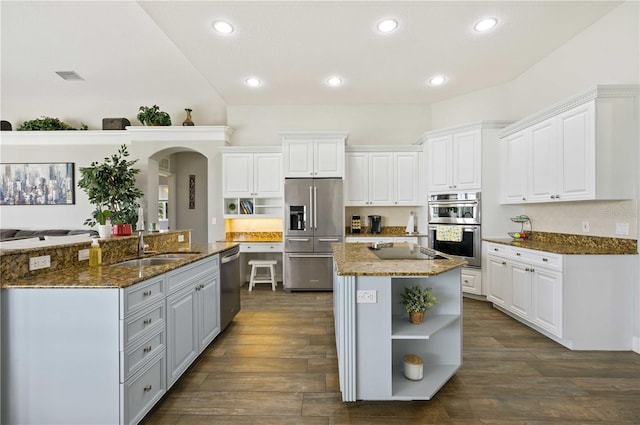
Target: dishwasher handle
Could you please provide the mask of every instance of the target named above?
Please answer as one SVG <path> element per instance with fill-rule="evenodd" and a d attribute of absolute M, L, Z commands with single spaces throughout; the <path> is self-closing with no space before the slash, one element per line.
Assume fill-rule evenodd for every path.
<path fill-rule="evenodd" d="M 331 258 L 334 256 L 331 254 L 287 254 L 289 258 Z"/>
<path fill-rule="evenodd" d="M 238 252 L 235 254 L 229 255 L 222 257 L 220 261 L 222 265 L 233 261 L 239 258 L 240 256 L 240 252 Z"/>

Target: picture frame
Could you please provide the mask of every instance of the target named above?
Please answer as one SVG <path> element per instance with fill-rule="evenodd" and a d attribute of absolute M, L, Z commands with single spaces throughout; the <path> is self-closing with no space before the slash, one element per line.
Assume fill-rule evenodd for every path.
<path fill-rule="evenodd" d="M 0 185 L 0 205 L 75 205 L 75 163 L 69 162 L 56 162 L 54 163 L 0 163 L 1 174 Z"/>

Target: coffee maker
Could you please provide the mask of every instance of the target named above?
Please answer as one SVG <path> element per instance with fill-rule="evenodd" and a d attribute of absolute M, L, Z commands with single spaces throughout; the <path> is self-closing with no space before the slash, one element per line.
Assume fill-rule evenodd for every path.
<path fill-rule="evenodd" d="M 376 234 L 381 232 L 381 216 L 379 215 L 370 215 L 368 216 L 369 222 L 369 233 Z"/>

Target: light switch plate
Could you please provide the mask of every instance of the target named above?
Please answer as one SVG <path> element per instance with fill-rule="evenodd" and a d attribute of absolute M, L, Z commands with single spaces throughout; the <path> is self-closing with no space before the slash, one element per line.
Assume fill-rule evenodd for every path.
<path fill-rule="evenodd" d="M 87 260 L 89 259 L 89 255 L 90 249 L 83 249 L 78 251 L 78 261 L 82 261 Z"/>
<path fill-rule="evenodd" d="M 29 260 L 29 270 L 31 271 L 50 267 L 51 266 L 50 259 L 50 255 L 44 255 L 46 256 L 30 257 Z"/>

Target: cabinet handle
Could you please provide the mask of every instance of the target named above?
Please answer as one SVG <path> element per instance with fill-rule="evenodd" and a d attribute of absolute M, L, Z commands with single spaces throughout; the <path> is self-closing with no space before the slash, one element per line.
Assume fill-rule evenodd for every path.
<path fill-rule="evenodd" d="M 524 201 L 527 199 L 524 197 L 522 197 L 522 200 Z"/>
<path fill-rule="evenodd" d="M 497 252 L 498 251 L 500 250 L 497 248 L 492 249 Z"/>
<path fill-rule="evenodd" d="M 148 291 L 144 291 L 143 294 L 144 297 L 150 296 L 152 293 L 152 291 L 150 290 L 146 290 Z"/>
<path fill-rule="evenodd" d="M 531 272 L 535 272 L 535 269 L 531 268 L 530 271 Z"/>
<path fill-rule="evenodd" d="M 516 253 L 516 256 L 521 256 L 521 253 L 517 252 L 519 253 Z"/>
<path fill-rule="evenodd" d="M 151 318 L 148 318 L 144 320 L 143 323 L 144 325 L 148 325 L 151 324 L 152 320 Z"/>
<path fill-rule="evenodd" d="M 144 347 L 143 351 L 144 353 L 148 353 L 152 350 L 152 346 L 147 346 L 145 347 Z"/>
<path fill-rule="evenodd" d="M 551 195 L 550 197 L 551 199 L 555 199 L 555 195 Z"/>
<path fill-rule="evenodd" d="M 464 283 L 468 283 L 468 279 L 467 281 L 465 278 Z"/>
<path fill-rule="evenodd" d="M 543 262 L 547 262 L 549 260 L 547 258 L 543 258 L 542 260 Z"/>
<path fill-rule="evenodd" d="M 526 273 L 527 272 L 532 271 L 528 268 L 525 268 Z"/>
<path fill-rule="evenodd" d="M 501 264 L 504 265 L 508 264 L 507 263 L 503 261 Z"/>
<path fill-rule="evenodd" d="M 144 392 L 148 392 L 152 390 L 152 386 L 153 385 L 150 384 L 146 385 L 143 389 Z"/>

